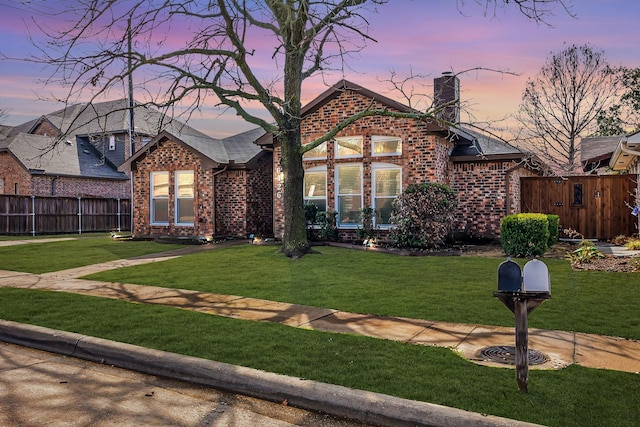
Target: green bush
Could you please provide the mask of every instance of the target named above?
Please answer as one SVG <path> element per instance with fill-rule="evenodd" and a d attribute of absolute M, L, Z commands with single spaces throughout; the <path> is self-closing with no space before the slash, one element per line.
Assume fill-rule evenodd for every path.
<path fill-rule="evenodd" d="M 455 192 L 446 185 L 435 183 L 410 184 L 394 202 L 390 221 L 397 226 L 391 230 L 391 238 L 396 246 L 401 247 L 434 248 L 443 244 L 454 220 L 457 206 L 457 198 Z"/>
<path fill-rule="evenodd" d="M 550 237 L 549 226 L 549 221 L 546 214 L 524 213 L 508 215 L 501 220 L 501 240 L 503 249 L 507 255 L 517 257 L 530 257 L 542 255 L 547 250 Z"/>
<path fill-rule="evenodd" d="M 559 215 L 547 214 L 548 225 L 549 233 L 548 247 L 550 247 L 559 241 Z"/>

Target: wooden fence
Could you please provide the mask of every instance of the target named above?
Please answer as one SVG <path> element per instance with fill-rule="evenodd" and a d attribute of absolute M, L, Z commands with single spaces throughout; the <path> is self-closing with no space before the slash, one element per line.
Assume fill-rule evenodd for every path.
<path fill-rule="evenodd" d="M 131 229 L 131 204 L 129 199 L 113 199 L 86 197 L 54 197 L 11 195 L 0 195 L 0 234 L 11 235 L 33 235 L 67 233 L 80 233 L 106 231 L 122 231 Z"/>

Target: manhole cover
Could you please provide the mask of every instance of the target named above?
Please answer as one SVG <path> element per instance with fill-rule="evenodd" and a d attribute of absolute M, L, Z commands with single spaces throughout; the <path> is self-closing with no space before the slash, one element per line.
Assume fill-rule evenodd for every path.
<path fill-rule="evenodd" d="M 513 346 L 493 346 L 482 349 L 479 353 L 479 357 L 483 360 L 512 365 L 516 365 L 516 348 Z M 549 361 L 548 357 L 539 351 L 528 349 L 528 357 L 529 365 L 539 365 Z"/>

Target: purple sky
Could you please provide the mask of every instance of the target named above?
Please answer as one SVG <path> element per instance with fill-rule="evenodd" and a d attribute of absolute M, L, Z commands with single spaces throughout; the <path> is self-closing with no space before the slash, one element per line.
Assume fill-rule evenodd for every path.
<path fill-rule="evenodd" d="M 351 59 L 345 77 L 352 82 L 389 96 L 389 85 L 379 82 L 389 78 L 392 69 L 400 77 L 411 73 L 424 75 L 428 84 L 443 71 L 460 71 L 477 67 L 506 70 L 520 74 L 516 76 L 487 72 L 474 72 L 461 76 L 461 96 L 477 121 L 500 119 L 516 111 L 527 79 L 538 72 L 552 52 L 562 51 L 568 44 L 589 44 L 604 51 L 606 59 L 613 66 L 640 67 L 640 0 L 570 0 L 577 18 L 572 18 L 559 9 L 549 19 L 553 27 L 537 24 L 524 18 L 513 6 L 498 9 L 495 16 L 485 16 L 473 0 L 465 0 L 460 13 L 454 0 L 391 0 L 390 4 L 380 7 L 378 14 L 366 15 L 370 23 L 370 34 L 379 43 L 371 43 L 356 57 Z M 0 59 L 0 107 L 8 113 L 3 124 L 15 125 L 60 108 L 59 104 L 38 100 L 38 96 L 62 92 L 55 86 L 43 87 L 41 81 L 50 75 L 41 65 Z M 27 39 L 22 16 L 7 0 L 0 0 L 0 53 L 10 57 L 23 56 L 35 50 Z M 220 117 L 215 110 L 206 108 L 193 116 L 188 124 L 215 137 L 226 136 L 250 128 L 231 112 Z M 309 101 L 326 89 L 321 79 L 315 78 L 303 86 L 303 102 Z M 333 84 L 343 77 L 338 71 L 325 76 L 325 83 Z M 124 92 L 112 94 L 112 98 L 125 97 Z"/>

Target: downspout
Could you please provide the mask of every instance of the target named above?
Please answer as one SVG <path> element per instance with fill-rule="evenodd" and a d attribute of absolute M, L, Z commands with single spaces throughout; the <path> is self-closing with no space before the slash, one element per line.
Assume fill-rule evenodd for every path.
<path fill-rule="evenodd" d="M 212 208 L 213 206 L 212 213 L 212 239 L 216 234 L 216 215 L 217 211 L 216 200 L 216 195 L 215 184 L 216 176 L 227 171 L 229 165 L 225 165 L 222 169 L 213 173 L 212 180 Z"/>

